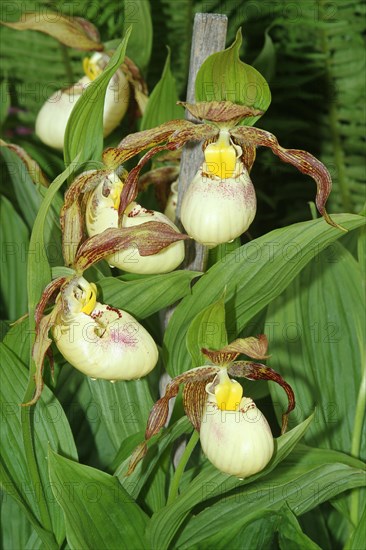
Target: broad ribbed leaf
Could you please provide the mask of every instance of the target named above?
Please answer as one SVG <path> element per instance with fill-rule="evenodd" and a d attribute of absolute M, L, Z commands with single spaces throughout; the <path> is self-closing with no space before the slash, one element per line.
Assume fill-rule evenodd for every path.
<path fill-rule="evenodd" d="M 197 315 L 192 321 L 187 332 L 186 342 L 187 348 L 191 356 L 192 362 L 190 368 L 192 368 L 204 365 L 208 362 L 207 358 L 201 351 L 202 348 L 209 348 L 214 350 L 218 350 L 227 344 L 227 336 L 225 324 L 225 309 L 224 298 L 222 298 L 206 308 Z"/>
<path fill-rule="evenodd" d="M 335 243 L 311 262 L 278 299 L 269 305 L 266 323 L 272 327 L 271 348 L 274 352 L 270 362 L 292 386 L 296 395 L 301 396 L 290 421 L 297 423 L 311 410 L 317 405 L 317 422 L 313 423 L 305 437 L 306 441 L 311 445 L 335 449 L 345 452 L 351 452 L 356 405 L 364 361 L 364 318 L 365 305 L 361 269 L 353 256 L 339 243 Z M 270 389 L 274 402 L 279 405 L 277 413 L 284 402 L 280 391 L 271 385 Z M 365 452 L 366 438 L 363 438 L 363 456 Z"/>
<path fill-rule="evenodd" d="M 25 224 L 8 199 L 2 196 L 0 198 L 0 251 L 1 257 L 0 262 L 0 284 L 1 296 L 5 310 L 2 315 L 10 320 L 14 321 L 19 317 L 25 313 L 27 309 L 26 266 L 27 255 L 29 243 L 29 233 Z"/>
<path fill-rule="evenodd" d="M 266 468 L 261 472 L 243 480 L 222 473 L 210 464 L 193 480 L 182 494 L 177 498 L 173 504 L 164 508 L 154 515 L 149 524 L 147 531 L 147 537 L 152 547 L 158 546 L 162 550 L 168 548 L 170 542 L 176 532 L 194 506 L 218 495 L 225 496 L 224 501 L 228 500 L 226 493 L 234 489 L 266 477 L 292 450 L 304 434 L 313 417 L 313 415 L 304 422 L 289 432 L 277 439 L 274 455 Z"/>
<path fill-rule="evenodd" d="M 102 279 L 98 282 L 98 287 L 102 293 L 103 303 L 107 303 L 116 307 L 122 309 L 139 318 L 144 318 L 176 302 L 185 296 L 190 294 L 191 290 L 190 284 L 193 279 L 202 274 L 198 272 L 180 270 L 165 274 L 155 275 L 142 278 L 138 280 L 126 282 L 118 278 L 106 277 Z"/>
<path fill-rule="evenodd" d="M 179 99 L 176 88 L 176 82 L 170 70 L 170 50 L 169 48 L 167 57 L 161 78 L 150 95 L 141 123 L 140 131 L 156 127 L 165 122 L 176 119 L 184 118 L 184 110 L 176 104 Z"/>
<path fill-rule="evenodd" d="M 225 289 L 226 316 L 226 325 L 229 336 L 236 337 L 252 318 L 282 292 L 307 263 L 320 251 L 343 235 L 341 231 L 329 226 L 322 220 L 312 220 L 273 231 L 239 248 L 224 258 L 222 262 L 214 265 L 197 283 L 192 290 L 192 295 L 184 298 L 177 308 L 169 323 L 164 340 L 167 353 L 167 367 L 169 374 L 173 377 L 190 368 L 190 361 L 185 342 L 188 327 L 196 315 L 206 307 L 219 299 Z M 350 230 L 363 226 L 366 220 L 360 216 L 343 214 L 334 216 L 334 220 Z M 275 349 L 270 345 L 269 354 Z M 272 334 L 267 334 L 270 341 Z"/>
<path fill-rule="evenodd" d="M 137 0 L 131 1 L 129 0 L 124 2 L 124 35 L 132 24 L 132 30 L 127 49 L 127 54 L 142 71 L 146 70 L 150 59 L 152 46 L 153 34 L 151 15 L 151 8 L 149 0 Z"/>
<path fill-rule="evenodd" d="M 69 118 L 65 133 L 64 157 L 66 166 L 70 164 L 76 155 L 80 153 L 79 163 L 83 163 L 91 160 L 100 161 L 103 147 L 103 114 L 105 93 L 110 80 L 124 60 L 126 48 L 130 33 L 130 29 L 128 29 L 123 40 L 114 53 L 105 69 L 85 90 L 73 109 Z"/>
<path fill-rule="evenodd" d="M 129 436 L 144 430 L 150 410 L 153 404 L 153 402 L 146 377 L 140 380 L 122 381 L 118 381 L 114 383 L 104 380 L 92 380 L 88 379 L 90 391 L 95 405 L 101 416 L 103 428 L 107 433 L 114 447 L 116 454 L 124 440 Z"/>
<path fill-rule="evenodd" d="M 43 199 L 47 191 L 45 186 L 34 183 L 33 178 L 41 179 L 39 174 L 33 172 L 29 173 L 24 163 L 14 151 L 2 146 L 1 152 L 7 165 L 9 174 L 18 203 L 21 212 L 30 230 L 32 230 L 37 214 Z M 63 263 L 60 242 L 61 238 L 59 218 L 62 202 L 62 198 L 60 193 L 56 193 L 53 199 L 45 220 L 45 249 L 44 253 L 52 266 Z"/>
<path fill-rule="evenodd" d="M 274 512 L 280 510 L 286 502 L 296 515 L 300 515 L 334 496 L 354 487 L 364 486 L 365 482 L 364 467 L 363 463 L 344 454 L 333 451 L 321 450 L 299 445 L 273 472 L 252 484 L 241 487 L 231 496 L 226 496 L 191 519 L 180 535 L 176 543 L 177 548 L 187 550 L 193 547 L 210 547 L 215 546 L 219 537 L 225 538 L 242 529 L 259 517 L 266 514 L 269 509 Z M 216 495 L 216 487 L 212 484 L 206 486 L 206 498 Z M 292 546 L 297 548 L 302 546 Z"/>
<path fill-rule="evenodd" d="M 0 387 L 1 413 L 1 430 L 0 435 L 1 441 L 2 459 L 6 465 L 7 479 L 2 479 L 4 491 L 9 491 L 24 509 L 31 510 L 27 516 L 39 533 L 38 499 L 40 492 L 40 488 L 34 487 L 30 478 L 22 439 L 21 406 L 27 383 L 27 370 L 18 357 L 3 344 L 1 344 L 1 383 Z M 44 487 L 49 488 L 47 456 L 47 449 L 49 445 L 54 449 L 77 460 L 77 455 L 71 431 L 68 422 L 61 406 L 46 386 L 34 412 L 34 432 L 35 450 L 41 478 Z M 50 512 L 55 536 L 59 543 L 63 540 L 65 532 L 63 519 L 58 506 L 52 497 L 47 501 Z"/>
<path fill-rule="evenodd" d="M 242 41 L 241 31 L 239 29 L 234 42 L 229 48 L 221 52 L 213 54 L 203 63 L 197 75 L 195 86 L 195 98 L 197 102 L 202 101 L 229 101 L 264 111 L 269 107 L 271 100 L 271 94 L 268 84 L 263 76 L 253 67 L 242 62 L 239 57 L 239 53 Z M 243 124 L 251 126 L 259 119 L 261 115 L 245 118 Z"/>
<path fill-rule="evenodd" d="M 100 550 L 125 549 L 137 548 L 143 550 L 146 546 L 144 538 L 144 530 L 148 519 L 146 515 L 119 483 L 116 478 L 96 469 L 76 463 L 60 456 L 51 450 L 49 454 L 49 472 L 52 490 L 55 498 L 63 511 L 65 519 L 67 540 L 71 548 L 96 548 Z"/>

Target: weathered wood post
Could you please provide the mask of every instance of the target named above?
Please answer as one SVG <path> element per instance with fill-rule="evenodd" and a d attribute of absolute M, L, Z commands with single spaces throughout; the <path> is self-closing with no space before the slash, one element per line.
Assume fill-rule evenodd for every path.
<path fill-rule="evenodd" d="M 195 15 L 193 29 L 188 83 L 187 92 L 187 102 L 191 103 L 195 103 L 195 82 L 198 71 L 205 59 L 212 54 L 220 51 L 225 48 L 227 25 L 228 20 L 226 16 L 219 14 L 199 13 Z M 187 143 L 183 149 L 180 166 L 180 172 L 178 188 L 178 197 L 176 217 L 178 226 L 182 227 L 180 219 L 181 204 L 184 193 L 188 187 L 199 167 L 203 161 L 203 156 L 201 143 Z M 187 242 L 186 253 L 186 258 L 183 265 L 185 269 L 200 271 L 204 269 L 207 252 L 206 247 L 192 240 Z M 194 121 L 198 121 L 187 110 L 186 113 L 186 119 Z"/>

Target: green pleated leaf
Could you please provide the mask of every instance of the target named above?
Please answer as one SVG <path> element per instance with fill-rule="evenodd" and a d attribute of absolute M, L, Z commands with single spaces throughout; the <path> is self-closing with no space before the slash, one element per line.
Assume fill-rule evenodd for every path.
<path fill-rule="evenodd" d="M 190 368 L 198 367 L 207 363 L 207 357 L 201 353 L 201 348 L 206 348 L 214 350 L 218 350 L 228 344 L 225 322 L 225 308 L 224 299 L 222 298 L 206 308 L 195 317 L 188 328 L 186 340 L 186 345 L 192 359 L 192 364 Z"/>
<path fill-rule="evenodd" d="M 169 48 L 168 53 L 161 78 L 150 95 L 143 117 L 142 116 L 140 131 L 156 127 L 165 122 L 171 120 L 184 118 L 184 110 L 176 104 L 179 99 L 176 86 L 176 81 L 171 72 L 170 65 L 170 60 L 171 54 Z"/>
<path fill-rule="evenodd" d="M 176 309 L 169 323 L 165 336 L 164 342 L 167 354 L 167 367 L 169 374 L 173 377 L 189 369 L 190 361 L 185 342 L 187 330 L 194 317 L 206 307 L 219 299 L 225 288 L 226 326 L 230 339 L 234 339 L 253 317 L 281 293 L 312 258 L 320 251 L 344 234 L 329 226 L 322 220 L 318 219 L 275 230 L 239 248 L 224 258 L 222 262 L 215 264 L 193 287 L 191 296 L 185 297 Z M 349 230 L 362 226 L 365 222 L 363 217 L 350 214 L 334 215 L 335 220 Z M 271 333 L 266 334 L 271 341 Z M 275 349 L 270 346 L 269 352 Z"/>
<path fill-rule="evenodd" d="M 82 164 L 92 160 L 100 162 L 103 148 L 103 114 L 105 94 L 110 80 L 119 67 L 123 62 L 128 41 L 131 30 L 128 28 L 124 38 L 114 53 L 105 69 L 85 90 L 73 109 L 67 124 L 65 135 L 64 155 L 65 163 L 67 167 L 80 152 L 79 163 Z"/>
<path fill-rule="evenodd" d="M 1 520 L 2 525 L 1 534 L 1 548 L 4 550 L 9 550 L 25 548 L 29 550 L 41 549 L 42 543 L 37 534 L 33 529 L 31 524 L 15 500 L 11 498 L 8 494 L 4 493 L 0 496 Z M 30 546 L 29 541 L 31 536 L 34 537 L 34 543 Z"/>
<path fill-rule="evenodd" d="M 9 174 L 18 203 L 21 212 L 30 230 L 32 230 L 37 214 L 43 199 L 47 191 L 46 187 L 34 183 L 24 163 L 15 152 L 6 147 L 2 147 L 1 152 L 7 165 Z M 45 253 L 51 265 L 57 265 L 63 263 L 62 254 L 60 225 L 59 222 L 59 216 L 63 201 L 60 193 L 56 193 L 53 199 L 45 220 Z"/>
<path fill-rule="evenodd" d="M 1 471 L 2 485 L 3 489 L 11 494 L 26 513 L 29 520 L 42 540 L 47 540 L 49 536 L 40 527 L 37 501 L 40 497 L 40 488 L 34 486 L 29 475 L 28 467 L 23 445 L 21 414 L 21 405 L 27 384 L 28 374 L 25 366 L 14 353 L 1 343 L 1 374 L 0 397 L 1 425 L 0 437 L 2 454 L 1 459 L 7 468 Z M 34 415 L 34 432 L 35 450 L 42 483 L 45 488 L 47 503 L 51 516 L 53 529 L 58 543 L 62 541 L 65 535 L 63 518 L 59 508 L 52 496 L 48 491 L 49 487 L 47 455 L 48 446 L 70 457 L 77 459 L 77 455 L 72 434 L 66 417 L 60 404 L 50 390 L 46 386 L 35 409 L 27 409 L 28 414 Z"/>
<path fill-rule="evenodd" d="M 180 270 L 165 274 L 146 277 L 132 281 L 126 282 L 118 278 L 107 277 L 98 281 L 98 287 L 102 293 L 103 302 L 124 310 L 133 315 L 142 319 L 174 303 L 183 297 L 190 294 L 191 290 L 190 284 L 193 279 L 202 274 L 198 272 Z"/>
<path fill-rule="evenodd" d="M 1 296 L 4 306 L 3 316 L 12 321 L 14 321 L 26 312 L 27 308 L 27 291 L 26 282 L 27 272 L 26 265 L 29 242 L 29 232 L 25 224 L 8 199 L 0 195 L 0 252 L 1 256 L 0 267 L 0 286 Z"/>
<path fill-rule="evenodd" d="M 144 538 L 144 532 L 147 520 L 146 515 L 119 483 L 116 478 L 96 469 L 82 465 L 62 457 L 50 450 L 49 457 L 49 472 L 52 489 L 55 498 L 62 509 L 65 519 L 67 541 L 71 548 L 97 548 L 101 550 L 123 549 L 127 550 L 134 548 L 143 550 L 146 546 Z"/>
<path fill-rule="evenodd" d="M 273 327 L 270 348 L 273 352 L 271 363 L 274 369 L 278 369 L 300 399 L 290 421 L 298 423 L 316 404 L 317 408 L 316 419 L 304 438 L 311 445 L 335 449 L 345 452 L 351 452 L 357 401 L 365 358 L 364 353 L 365 315 L 365 296 L 363 290 L 363 277 L 359 264 L 349 252 L 339 243 L 334 243 L 312 261 L 280 296 L 269 305 L 266 321 L 267 325 Z M 278 406 L 278 414 L 284 397 L 271 385 L 270 390 L 274 401 Z M 361 457 L 366 455 L 366 437 L 361 437 Z"/>
<path fill-rule="evenodd" d="M 124 2 L 124 34 L 127 34 L 129 28 L 132 24 L 132 30 L 127 48 L 127 54 L 142 71 L 146 70 L 149 63 L 152 48 L 153 32 L 150 3 L 149 0 L 129 0 Z"/>
<path fill-rule="evenodd" d="M 286 502 L 280 512 L 281 520 L 278 527 L 279 535 L 279 543 L 281 550 L 286 550 L 289 548 L 293 547 L 299 550 L 321 550 L 321 548 L 303 532 L 299 523 L 291 509 Z"/>
<path fill-rule="evenodd" d="M 113 445 L 116 454 L 126 438 L 136 433 L 145 429 L 149 413 L 152 407 L 153 403 L 147 379 L 145 376 L 142 380 L 120 381 L 112 382 L 105 380 L 92 380 L 88 379 L 89 387 L 95 406 L 99 412 L 103 428 L 108 435 Z"/>
<path fill-rule="evenodd" d="M 280 512 L 286 503 L 297 516 L 302 514 L 335 496 L 354 487 L 365 485 L 364 463 L 337 451 L 314 449 L 300 444 L 272 472 L 254 483 L 242 486 L 233 494 L 229 496 L 223 495 L 217 503 L 207 507 L 188 522 L 176 541 L 176 546 L 182 550 L 199 547 L 213 547 L 221 537 L 225 540 L 244 529 L 259 517 L 265 517 L 269 510 L 273 513 Z M 284 529 L 287 537 L 294 533 L 290 526 L 278 522 L 276 529 Z M 206 485 L 207 499 L 217 494 L 216 485 Z M 303 548 L 305 547 L 288 544 L 287 548 Z M 307 548 L 316 548 L 312 540 Z M 301 536 L 297 531 L 298 545 Z"/>
<path fill-rule="evenodd" d="M 158 546 L 162 550 L 166 549 L 182 523 L 194 506 L 218 495 L 225 496 L 224 501 L 229 498 L 226 493 L 234 489 L 266 477 L 273 470 L 277 467 L 293 449 L 305 432 L 312 420 L 313 415 L 304 422 L 289 432 L 275 440 L 275 449 L 273 457 L 265 469 L 259 473 L 242 480 L 222 473 L 209 463 L 201 473 L 197 475 L 182 494 L 177 497 L 174 503 L 162 509 L 153 516 L 147 528 L 147 537 L 152 547 Z"/>
<path fill-rule="evenodd" d="M 366 508 L 365 508 L 359 522 L 350 539 L 345 546 L 345 550 L 359 550 L 364 546 L 366 538 Z"/>
<path fill-rule="evenodd" d="M 241 31 L 239 28 L 234 43 L 224 51 L 210 55 L 202 65 L 198 72 L 195 85 L 195 98 L 197 102 L 204 101 L 228 101 L 266 111 L 270 105 L 271 99 L 271 94 L 268 84 L 265 79 L 257 70 L 241 61 L 239 55 L 242 39 Z M 261 117 L 259 115 L 255 117 L 249 117 L 244 120 L 243 124 L 251 126 Z"/>

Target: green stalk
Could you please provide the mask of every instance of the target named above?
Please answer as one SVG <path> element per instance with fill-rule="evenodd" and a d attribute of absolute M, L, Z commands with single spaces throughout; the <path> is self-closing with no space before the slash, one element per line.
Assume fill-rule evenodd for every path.
<path fill-rule="evenodd" d="M 359 458 L 363 429 L 362 431 L 365 416 L 366 400 L 366 365 L 363 371 L 363 373 L 357 400 L 355 417 L 354 421 L 352 441 L 351 449 L 351 453 L 354 457 Z M 359 517 L 359 512 L 360 490 L 354 489 L 350 497 L 350 517 L 352 522 L 355 527 L 358 525 Z"/>
<path fill-rule="evenodd" d="M 180 481 L 185 468 L 188 461 L 199 439 L 199 434 L 195 429 L 184 451 L 174 474 L 170 488 L 168 497 L 167 501 L 167 505 L 172 504 L 178 495 Z"/>

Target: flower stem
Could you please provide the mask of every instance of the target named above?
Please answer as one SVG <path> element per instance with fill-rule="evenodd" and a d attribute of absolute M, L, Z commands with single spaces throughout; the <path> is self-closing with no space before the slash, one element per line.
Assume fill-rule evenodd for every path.
<path fill-rule="evenodd" d="M 363 373 L 356 405 L 356 410 L 354 422 L 353 431 L 351 450 L 351 454 L 356 457 L 359 458 L 361 444 L 363 423 L 364 423 L 366 400 L 366 365 L 363 371 Z M 350 497 L 350 517 L 353 524 L 356 527 L 359 521 L 359 511 L 360 489 L 354 489 Z"/>
<path fill-rule="evenodd" d="M 170 488 L 168 497 L 167 501 L 167 505 L 171 505 L 176 498 L 178 494 L 180 481 L 185 468 L 188 461 L 199 439 L 199 434 L 195 429 L 183 453 L 179 463 L 174 474 Z"/>

